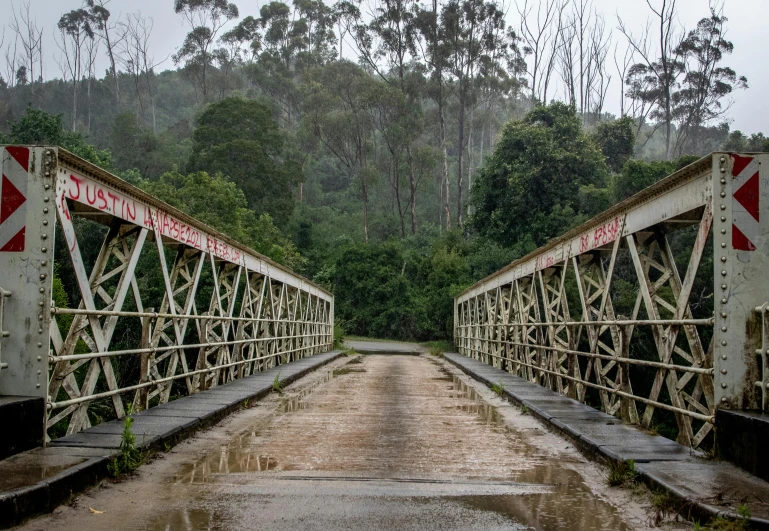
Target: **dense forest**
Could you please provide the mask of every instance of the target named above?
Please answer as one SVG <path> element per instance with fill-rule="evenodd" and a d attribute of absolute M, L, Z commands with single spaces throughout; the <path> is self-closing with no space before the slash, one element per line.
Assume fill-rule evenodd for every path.
<path fill-rule="evenodd" d="M 38 27 L 29 3 L 16 6 L 5 30 L 0 85 L 0 143 L 57 143 L 334 291 L 337 320 L 348 334 L 420 340 L 451 338 L 454 295 L 477 280 L 706 153 L 715 150 L 769 151 L 769 138 L 729 129 L 728 110 L 732 92 L 748 88 L 748 80 L 727 65 L 733 44 L 727 40 L 723 4 L 714 4 L 694 28 L 679 27 L 675 1 L 650 2 L 650 24 L 637 31 L 620 18 L 616 29 L 586 0 L 520 0 L 509 5 L 493 0 L 436 0 L 424 5 L 412 0 L 374 0 L 370 3 L 297 0 L 291 5 L 273 0 L 254 13 L 243 13 L 225 0 L 165 0 L 190 30 L 173 55 L 174 69 L 160 71 L 152 42 L 159 30 L 139 12 L 113 16 L 108 0 L 71 1 L 55 29 Z M 620 85 L 620 107 L 614 115 L 605 108 L 609 87 Z M 61 75 L 45 80 L 40 74 L 52 55 Z M 96 72 L 96 62 L 106 60 L 105 74 Z M 77 293 L 59 293 L 75 304 Z"/>

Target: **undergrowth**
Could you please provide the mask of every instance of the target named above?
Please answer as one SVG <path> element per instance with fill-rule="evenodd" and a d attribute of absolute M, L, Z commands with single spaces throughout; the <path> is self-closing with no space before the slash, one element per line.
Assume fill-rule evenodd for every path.
<path fill-rule="evenodd" d="M 609 486 L 621 486 L 630 485 L 635 482 L 638 475 L 633 459 L 626 461 L 612 462 L 609 466 L 609 472 L 607 480 Z"/>
<path fill-rule="evenodd" d="M 501 397 L 503 395 L 504 391 L 504 384 L 501 382 L 499 382 L 490 386 L 490 389 L 499 396 Z"/>
<path fill-rule="evenodd" d="M 272 386 L 273 391 L 279 394 L 283 393 L 284 384 L 280 381 L 280 376 L 281 372 L 279 372 L 275 377 L 273 381 Z"/>
<path fill-rule="evenodd" d="M 750 510 L 747 505 L 743 504 L 736 508 L 740 518 L 735 520 L 730 520 L 719 516 L 711 520 L 706 526 L 702 526 L 698 523 L 695 523 L 695 531 L 750 531 L 751 529 L 748 524 L 751 516 Z"/>
<path fill-rule="evenodd" d="M 116 478 L 124 474 L 132 472 L 145 462 L 147 454 L 136 446 L 136 437 L 132 431 L 133 418 L 131 416 L 131 410 L 129 406 L 129 410 L 124 420 L 123 427 L 123 431 L 121 435 L 120 454 L 111 460 L 107 467 L 109 473 L 112 477 Z"/>

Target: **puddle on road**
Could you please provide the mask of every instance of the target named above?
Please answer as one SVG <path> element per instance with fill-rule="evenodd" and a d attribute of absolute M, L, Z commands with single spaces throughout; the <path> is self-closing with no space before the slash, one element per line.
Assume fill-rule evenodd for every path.
<path fill-rule="evenodd" d="M 425 378 L 424 392 L 432 391 L 442 410 L 452 418 L 459 412 L 460 419 L 475 418 L 470 428 L 478 440 L 468 441 L 446 429 L 436 428 L 432 439 L 418 444 L 438 444 L 453 437 L 451 453 L 457 461 L 468 460 L 468 470 L 473 471 L 473 459 L 500 459 L 500 467 L 494 468 L 495 478 L 484 476 L 485 468 L 473 480 L 502 481 L 551 486 L 551 492 L 492 495 L 426 496 L 408 499 L 410 504 L 448 504 L 461 510 L 495 514 L 505 519 L 513 529 L 561 530 L 574 529 L 615 531 L 628 529 L 615 508 L 592 493 L 579 473 L 564 465 L 570 458 L 562 456 L 552 457 L 529 440 L 529 435 L 506 424 L 498 410 L 483 399 L 474 389 L 459 378 L 442 370 L 440 377 Z M 281 477 L 279 473 L 295 471 L 336 474 L 368 472 L 372 478 L 381 478 L 381 472 L 403 474 L 403 469 L 391 469 L 371 447 L 358 448 L 360 455 L 351 455 L 350 464 L 337 460 L 328 468 L 320 455 L 308 455 L 308 450 L 321 439 L 328 439 L 332 444 L 349 442 L 338 433 L 342 428 L 334 417 L 342 412 L 324 410 L 317 404 L 325 398 L 312 396 L 319 390 L 349 390 L 353 384 L 361 388 L 404 377 L 409 371 L 395 365 L 390 372 L 382 373 L 370 356 L 365 362 L 327 372 L 324 377 L 293 395 L 281 399 L 275 416 L 266 422 L 236 436 L 218 449 L 183 467 L 173 479 L 176 484 L 228 484 L 222 476 L 240 474 L 237 479 L 231 476 L 229 482 L 241 483 L 250 481 L 242 474 L 253 474 L 253 480 Z M 306 444 L 289 439 L 294 446 L 287 450 L 278 442 L 287 436 L 281 430 L 296 415 L 329 415 L 320 425 L 307 421 Z M 421 473 L 440 473 L 441 462 L 447 458 L 437 451 L 431 468 L 411 470 L 416 478 Z M 399 439 L 407 439 L 418 436 L 404 423 Z M 352 393 L 350 399 L 364 402 L 373 399 L 364 392 Z M 179 519 L 179 514 L 158 519 L 158 529 L 165 529 L 171 518 Z M 210 521 L 210 513 L 197 511 L 194 519 L 202 523 Z M 377 442 L 393 446 L 393 437 L 378 435 Z M 497 441 L 486 450 L 477 445 L 485 439 Z M 382 426 L 396 424 L 398 419 L 386 417 L 381 420 Z M 401 397 L 397 395 L 381 398 L 393 401 L 396 411 Z M 403 365 L 420 358 L 403 358 Z M 328 387 L 330 381 L 343 376 L 338 383 Z M 279 457 L 265 447 L 272 444 Z M 199 529 L 193 521 L 187 529 Z M 360 469 L 360 459 L 369 468 Z M 501 447 L 498 441 L 501 436 L 505 441 Z M 389 447 L 383 446 L 383 455 Z"/>

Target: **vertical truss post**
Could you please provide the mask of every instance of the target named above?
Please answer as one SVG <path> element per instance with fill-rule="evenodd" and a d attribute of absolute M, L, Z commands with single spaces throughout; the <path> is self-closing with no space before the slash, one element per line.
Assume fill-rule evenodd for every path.
<path fill-rule="evenodd" d="M 2 172 L 0 183 L 0 287 L 4 294 L 2 330 L 8 332 L 7 337 L 1 337 L 4 368 L 0 368 L 0 395 L 13 395 L 48 399 L 47 381 L 53 270 L 55 221 L 57 157 L 54 149 L 38 147 L 4 146 L 0 149 Z"/>
<path fill-rule="evenodd" d="M 769 154 L 748 154 L 718 153 L 713 156 L 712 167 L 713 179 L 714 245 L 713 266 L 714 270 L 715 322 L 713 341 L 713 361 L 715 369 L 715 399 L 717 406 L 730 409 L 760 409 L 761 394 L 755 383 L 761 381 L 756 350 L 761 348 L 761 318 L 754 310 L 769 301 L 769 283 L 766 278 L 769 267 L 769 165 Z"/>

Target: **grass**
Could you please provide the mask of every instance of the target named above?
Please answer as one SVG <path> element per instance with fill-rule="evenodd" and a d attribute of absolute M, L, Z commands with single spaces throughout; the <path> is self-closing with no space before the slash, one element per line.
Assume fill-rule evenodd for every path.
<path fill-rule="evenodd" d="M 656 527 L 659 527 L 663 520 L 676 513 L 676 507 L 672 498 L 668 492 L 664 491 L 657 491 L 652 494 L 652 498 L 651 500 L 653 511 L 652 519 Z"/>
<path fill-rule="evenodd" d="M 132 411 L 129 406 L 129 410 L 124 420 L 123 427 L 123 431 L 121 435 L 120 454 L 111 460 L 107 466 L 108 472 L 112 477 L 116 478 L 124 474 L 132 472 L 145 462 L 147 457 L 146 453 L 136 446 L 136 437 L 132 431 L 132 424 L 133 420 L 131 416 Z"/>
<path fill-rule="evenodd" d="M 529 409 L 528 406 L 524 405 L 522 405 L 520 409 L 520 411 L 522 415 L 526 415 L 529 413 Z"/>
<path fill-rule="evenodd" d="M 750 512 L 746 505 L 743 504 L 738 507 L 738 513 L 741 518 L 736 520 L 730 520 L 719 516 L 711 520 L 706 526 L 702 526 L 697 522 L 694 527 L 695 531 L 750 531 L 751 528 L 747 525 L 750 518 Z"/>
<path fill-rule="evenodd" d="M 281 372 L 279 372 L 275 377 L 273 381 L 272 386 L 273 391 L 279 394 L 283 393 L 284 384 L 280 381 L 280 376 Z"/>
<path fill-rule="evenodd" d="M 609 486 L 621 486 L 632 485 L 635 481 L 638 475 L 638 474 L 635 468 L 635 464 L 633 460 L 627 460 L 629 461 L 612 462 L 609 466 L 609 472 L 607 480 Z"/>
<path fill-rule="evenodd" d="M 504 392 L 504 385 L 501 381 L 497 383 L 491 385 L 490 389 L 499 396 L 502 397 Z"/>

